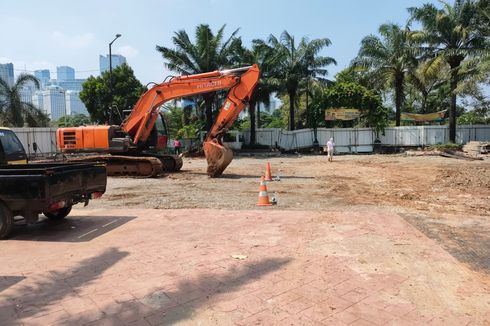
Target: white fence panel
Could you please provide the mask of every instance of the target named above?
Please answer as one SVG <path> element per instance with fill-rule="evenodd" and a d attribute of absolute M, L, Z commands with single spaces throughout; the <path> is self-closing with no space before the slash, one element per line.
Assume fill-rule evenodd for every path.
<path fill-rule="evenodd" d="M 425 146 L 448 143 L 449 139 L 448 126 L 414 126 L 392 127 L 385 129 L 385 134 L 380 136 L 381 144 L 389 146 Z M 373 152 L 374 134 L 370 128 L 318 128 L 317 137 L 320 146 L 324 146 L 331 137 L 336 144 L 336 151 L 344 153 Z M 272 129 L 257 129 L 256 134 L 257 144 L 280 148 L 287 151 L 313 147 L 314 133 L 312 129 L 304 129 L 293 131 L 287 131 L 277 128 Z M 29 156 L 44 154 L 57 153 L 56 140 L 56 128 L 13 128 L 26 150 Z M 461 144 L 470 141 L 490 141 L 490 125 L 462 125 L 457 127 L 457 143 Z M 242 132 L 245 143 L 249 143 L 250 137 L 250 131 Z M 33 145 L 34 141 L 38 147 L 38 152 L 34 153 Z"/>
<path fill-rule="evenodd" d="M 443 144 L 449 142 L 449 134 L 447 126 L 403 126 L 386 128 L 384 135 L 380 135 L 380 140 L 383 145 L 391 146 L 410 147 Z M 330 138 L 334 138 L 337 151 L 346 153 L 369 152 L 373 151 L 374 133 L 370 128 L 319 128 L 317 132 L 317 136 L 320 146 L 324 146 Z M 314 138 L 313 129 L 305 129 L 293 131 L 286 131 L 278 129 L 262 129 L 257 131 L 257 143 L 270 146 L 278 145 L 282 149 L 287 151 L 297 149 L 312 147 Z M 463 125 L 457 127 L 457 137 L 456 142 L 461 144 L 470 141 L 490 141 L 490 125 Z"/>
<path fill-rule="evenodd" d="M 443 144 L 448 142 L 449 136 L 448 130 L 446 127 L 442 126 L 429 126 L 425 127 L 425 139 L 423 144 L 420 144 L 425 146 L 432 145 Z"/>
<path fill-rule="evenodd" d="M 486 125 L 477 125 L 472 127 L 474 127 L 474 135 L 472 140 L 477 141 L 490 141 L 490 126 Z"/>
<path fill-rule="evenodd" d="M 57 149 L 56 142 L 56 132 L 57 128 L 12 128 L 20 140 L 29 156 L 37 155 L 42 154 L 49 154 L 56 153 Z M 34 151 L 33 143 L 37 143 L 37 152 Z"/>

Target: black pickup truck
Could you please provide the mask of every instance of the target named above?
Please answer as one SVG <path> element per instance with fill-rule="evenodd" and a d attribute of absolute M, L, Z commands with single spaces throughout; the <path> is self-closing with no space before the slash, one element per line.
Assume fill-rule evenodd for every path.
<path fill-rule="evenodd" d="M 7 147 L 5 134 L 8 134 L 11 140 L 13 131 L 2 129 L 3 138 L 0 134 L 0 239 L 7 237 L 10 233 L 14 225 L 14 216 L 23 216 L 27 223 L 38 222 L 38 214 L 42 213 L 50 219 L 62 219 L 69 214 L 73 205 L 79 203 L 88 204 L 89 200 L 100 197 L 106 190 L 107 177 L 105 165 L 96 163 L 60 163 L 8 164 L 9 153 L 3 149 Z"/>

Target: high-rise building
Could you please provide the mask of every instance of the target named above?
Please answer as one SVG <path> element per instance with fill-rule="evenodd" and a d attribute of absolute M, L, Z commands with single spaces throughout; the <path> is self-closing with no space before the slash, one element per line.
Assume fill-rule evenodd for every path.
<path fill-rule="evenodd" d="M 109 55 L 105 56 L 101 55 L 99 55 L 99 59 L 100 73 L 102 73 L 109 70 L 109 63 L 110 65 Z M 122 64 L 127 62 L 125 57 L 121 55 L 113 54 L 111 55 L 112 59 L 112 67 L 113 69 L 118 66 L 122 65 Z"/>
<path fill-rule="evenodd" d="M 79 114 L 83 114 L 88 116 L 89 114 L 85 106 L 82 101 L 81 101 L 79 96 L 79 92 L 70 90 L 69 90 L 67 91 L 66 92 L 66 108 L 67 114 L 72 115 Z"/>
<path fill-rule="evenodd" d="M 13 86 L 14 84 L 14 67 L 12 63 L 8 63 L 4 64 L 0 64 L 0 78 L 7 82 L 7 83 L 9 86 Z"/>
<path fill-rule="evenodd" d="M 66 66 L 58 66 L 57 69 L 57 81 L 59 82 L 66 81 L 70 81 L 75 79 L 75 71 L 72 67 Z"/>
<path fill-rule="evenodd" d="M 72 79 L 74 80 L 62 81 L 57 81 L 56 84 L 57 85 L 68 91 L 69 90 L 78 91 L 78 92 L 82 91 L 83 88 L 82 85 L 86 80 L 87 79 Z"/>
<path fill-rule="evenodd" d="M 50 71 L 46 69 L 42 69 L 44 70 L 36 70 L 34 71 L 34 75 L 40 82 L 41 89 L 42 88 L 44 88 L 48 83 L 50 79 Z"/>
<path fill-rule="evenodd" d="M 34 88 L 28 87 L 22 87 L 19 91 L 20 98 L 22 102 L 27 103 L 32 103 L 33 94 L 34 92 Z"/>
<path fill-rule="evenodd" d="M 33 95 L 32 96 L 32 104 L 36 107 L 43 111 L 43 113 L 48 114 L 48 113 L 45 107 L 44 109 L 43 95 L 43 91 L 35 91 Z"/>
<path fill-rule="evenodd" d="M 61 117 L 68 114 L 66 109 L 65 92 L 61 87 L 54 85 L 46 87 L 46 90 L 42 91 L 43 103 L 43 110 L 50 116 L 51 120 L 57 120 Z"/>

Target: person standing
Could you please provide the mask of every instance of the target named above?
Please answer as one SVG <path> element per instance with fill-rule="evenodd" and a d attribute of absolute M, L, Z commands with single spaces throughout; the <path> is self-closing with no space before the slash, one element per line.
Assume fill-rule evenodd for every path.
<path fill-rule="evenodd" d="M 174 141 L 174 146 L 175 154 L 179 155 L 180 153 L 181 146 L 181 142 L 180 142 L 179 138 L 176 138 Z"/>
<path fill-rule="evenodd" d="M 332 137 L 331 137 L 327 143 L 327 149 L 328 161 L 331 162 L 333 161 L 333 155 L 335 144 Z"/>

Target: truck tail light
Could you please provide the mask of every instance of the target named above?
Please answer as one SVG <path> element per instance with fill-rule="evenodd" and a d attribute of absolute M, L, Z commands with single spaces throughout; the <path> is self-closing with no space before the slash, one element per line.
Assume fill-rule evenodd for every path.
<path fill-rule="evenodd" d="M 103 193 L 104 192 L 95 192 L 91 194 L 91 199 L 97 199 L 102 197 Z"/>
<path fill-rule="evenodd" d="M 50 205 L 49 210 L 50 211 L 52 211 L 60 209 L 66 206 L 67 205 L 66 201 L 61 201 Z"/>

